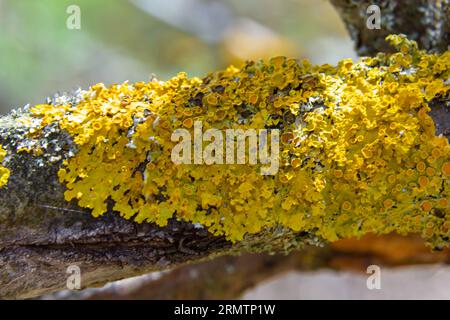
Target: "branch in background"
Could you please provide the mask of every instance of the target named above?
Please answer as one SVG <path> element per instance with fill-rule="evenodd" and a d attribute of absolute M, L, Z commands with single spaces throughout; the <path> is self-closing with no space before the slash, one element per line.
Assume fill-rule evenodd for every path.
<path fill-rule="evenodd" d="M 387 35 L 392 34 L 405 34 L 408 38 L 417 42 L 421 48 L 431 51 L 443 52 L 447 50 L 450 43 L 450 2 L 447 0 L 415 0 L 411 1 L 389 0 L 380 0 L 376 1 L 368 0 L 355 1 L 351 0 L 330 0 L 339 13 L 347 28 L 351 37 L 354 41 L 358 54 L 362 56 L 372 56 L 379 52 L 392 52 L 392 48 L 388 46 L 384 40 Z M 367 12 L 367 8 L 372 5 L 378 5 L 381 10 L 381 29 L 369 29 L 366 25 L 368 18 L 371 14 Z"/>
<path fill-rule="evenodd" d="M 295 270 L 308 271 L 323 268 L 331 268 L 337 270 L 348 270 L 365 273 L 368 266 L 374 264 L 386 267 L 395 267 L 405 265 L 450 263 L 450 249 L 439 252 L 431 252 L 423 243 L 420 237 L 413 236 L 407 237 L 392 234 L 384 236 L 367 236 L 359 240 L 354 239 L 342 240 L 324 248 L 310 247 L 298 252 L 293 252 L 288 255 L 245 254 L 240 256 L 222 257 L 206 262 L 184 266 L 161 274 L 153 274 L 112 284 L 100 289 L 88 289 L 80 292 L 72 291 L 67 291 L 45 297 L 45 299 L 196 299 L 235 299 L 240 297 L 245 291 L 266 280 L 276 275 Z"/>

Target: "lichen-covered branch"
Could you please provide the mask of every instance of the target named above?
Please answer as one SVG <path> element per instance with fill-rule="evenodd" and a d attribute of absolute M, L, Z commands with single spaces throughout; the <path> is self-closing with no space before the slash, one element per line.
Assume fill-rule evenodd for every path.
<path fill-rule="evenodd" d="M 392 52 L 392 47 L 389 47 L 384 40 L 387 35 L 394 33 L 401 33 L 407 35 L 408 38 L 417 42 L 421 48 L 431 51 L 443 52 L 447 50 L 450 43 L 450 2 L 446 0 L 379 0 L 375 1 L 371 0 L 330 0 L 339 13 L 348 30 L 351 37 L 354 41 L 358 54 L 364 56 L 368 55 L 372 56 L 380 52 Z M 380 23 L 379 28 L 373 28 L 371 23 L 375 22 L 369 18 L 375 13 L 368 8 L 376 4 L 380 9 Z M 367 24 L 368 19 L 370 28 Z"/>
<path fill-rule="evenodd" d="M 45 104 L 16 111 L 0 119 L 0 142 L 5 153 L 1 181 L 7 182 L 0 190 L 0 295 L 4 297 L 30 297 L 65 287 L 68 265 L 77 264 L 82 270 L 83 286 L 99 285 L 105 282 L 221 255 L 252 251 L 278 252 L 373 233 L 420 233 L 435 249 L 448 245 L 450 224 L 448 205 L 450 147 L 444 134 L 448 129 L 448 108 L 450 53 L 428 54 L 402 36 L 393 36 L 389 39 L 399 52 L 353 62 L 345 59 L 336 66 L 312 66 L 308 63 L 279 57 L 268 62 L 248 63 L 240 69 L 231 67 L 201 79 L 190 79 L 182 74 L 168 81 L 105 86 L 98 85 L 70 96 L 55 97 Z M 250 148 L 244 157 L 229 162 L 228 140 L 210 130 L 214 139 L 198 137 L 199 122 L 204 129 L 237 130 L 237 146 L 241 135 L 252 129 L 279 133 L 280 139 L 267 143 L 276 154 L 277 171 L 267 175 L 259 174 L 270 161 L 250 162 L 255 149 L 261 161 L 261 148 Z M 173 150 L 180 146 L 173 138 L 174 132 L 181 132 L 185 142 L 174 161 Z M 261 134 L 254 140 L 261 142 Z"/>
<path fill-rule="evenodd" d="M 438 249 L 448 243 L 448 146 L 438 134 L 448 138 L 450 123 L 448 108 L 449 52 L 441 56 L 425 55 L 406 42 L 398 41 L 399 53 L 356 64 L 344 61 L 337 67 L 313 67 L 276 58 L 269 65 L 249 64 L 243 70 L 233 69 L 213 74 L 201 80 L 179 77 L 162 85 L 158 83 L 104 87 L 96 86 L 85 92 L 55 98 L 36 108 L 16 111 L 0 119 L 0 187 L 0 294 L 1 298 L 26 298 L 65 288 L 68 265 L 76 264 L 81 268 L 83 288 L 155 270 L 161 270 L 187 263 L 245 251 L 282 251 L 372 231 L 382 233 L 391 231 L 418 232 Z M 133 138 L 151 123 L 152 136 L 168 139 L 164 126 L 174 129 L 172 118 L 180 119 L 180 126 L 189 128 L 199 116 L 209 116 L 226 126 L 230 117 L 240 125 L 255 128 L 258 121 L 264 128 L 281 130 L 287 147 L 298 138 L 310 148 L 293 154 L 289 146 L 287 168 L 282 164 L 276 185 L 256 176 L 252 189 L 232 205 L 242 207 L 227 214 L 223 209 L 234 189 L 227 176 L 228 196 L 196 198 L 201 192 L 182 195 L 193 207 L 185 212 L 178 202 L 177 212 L 172 212 L 177 188 L 170 182 L 179 179 L 174 170 L 157 169 L 171 178 L 161 181 L 162 174 L 154 176 L 150 159 L 156 158 L 165 150 Z M 332 0 L 347 26 L 360 54 L 373 55 L 380 51 L 394 52 L 384 39 L 389 33 L 403 33 L 429 51 L 446 52 L 449 41 L 449 1 L 417 1 L 417 5 L 406 5 L 398 1 L 381 1 L 382 27 L 379 31 L 366 28 L 368 1 Z M 369 255 L 381 255 L 385 260 L 388 246 L 372 239 L 366 242 L 348 240 L 336 242 L 334 248 L 351 251 L 350 257 L 337 253 L 327 265 L 339 267 L 371 248 Z M 344 163 L 343 170 L 318 154 L 315 149 L 328 158 L 341 147 L 341 156 L 349 156 L 347 142 L 355 140 L 354 155 L 362 155 L 363 163 L 372 167 Z M 356 176 L 349 189 L 338 183 L 334 188 L 336 208 L 329 208 L 330 199 L 314 189 L 321 185 L 313 178 L 321 176 L 331 186 L 340 179 Z M 414 258 L 404 258 L 405 263 L 434 262 L 442 256 L 411 248 Z M 252 201 L 253 194 L 278 199 L 274 207 L 251 213 L 251 205 L 274 201 Z M 196 188 L 211 191 L 210 186 L 201 184 L 200 170 L 188 182 Z M 331 133 L 335 146 L 326 145 L 327 129 Z M 185 110 L 183 118 L 163 110 Z M 140 224 L 121 218 L 118 213 L 135 220 L 154 222 Z M 388 176 L 381 174 L 387 165 L 392 171 Z M 397 210 L 399 204 L 412 206 L 405 210 Z M 237 221 L 221 222 L 226 218 L 235 216 Z M 337 126 L 347 119 L 352 126 Z M 351 174 L 346 171 L 354 165 L 357 170 Z M 378 198 L 366 198 L 370 190 Z M 298 182 L 298 176 L 312 180 Z M 91 217 L 91 210 L 102 217 Z M 103 152 L 98 145 L 109 146 Z M 375 141 L 370 132 L 379 134 Z M 399 167 L 392 167 L 395 157 Z M 295 194 L 286 196 L 291 188 Z M 388 153 L 387 160 L 379 156 Z M 385 177 L 388 184 L 379 183 Z M 392 118 L 397 112 L 401 119 Z M 154 207 L 141 209 L 148 204 Z"/>

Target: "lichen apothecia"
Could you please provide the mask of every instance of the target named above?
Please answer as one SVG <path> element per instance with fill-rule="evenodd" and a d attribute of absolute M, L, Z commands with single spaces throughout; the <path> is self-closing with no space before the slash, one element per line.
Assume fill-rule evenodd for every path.
<path fill-rule="evenodd" d="M 58 173 L 59 181 L 66 186 L 65 197 L 67 201 L 75 200 L 80 207 L 92 209 L 93 216 L 98 217 L 108 211 L 107 203 L 124 218 L 140 222 L 154 222 L 163 227 L 173 217 L 205 227 L 215 235 L 223 235 L 235 243 L 246 235 L 279 225 L 298 231 L 306 231 L 328 241 L 371 233 L 420 233 L 435 246 L 448 244 L 450 225 L 449 203 L 450 147 L 446 137 L 436 135 L 434 122 L 429 115 L 430 103 L 437 100 L 449 101 L 450 52 L 430 54 L 418 49 L 416 44 L 403 36 L 393 35 L 387 38 L 399 50 L 395 53 L 363 58 L 356 62 L 346 59 L 334 66 L 328 65 L 314 66 L 307 61 L 276 57 L 267 62 L 248 62 L 241 68 L 230 67 L 225 70 L 212 73 L 203 78 L 188 78 L 184 72 L 165 82 L 154 80 L 148 83 L 97 84 L 82 92 L 78 100 L 49 103 L 31 108 L 28 121 L 37 140 L 42 129 L 52 125 L 69 134 L 77 148 L 74 155 L 64 160 Z M 201 121 L 206 129 L 280 129 L 280 170 L 275 176 L 258 175 L 260 165 L 174 165 L 170 156 L 175 143 L 171 141 L 171 133 L 178 128 L 193 130 L 194 121 Z"/>
<path fill-rule="evenodd" d="M 0 188 L 6 185 L 8 181 L 10 174 L 10 170 L 2 165 L 2 161 L 3 162 L 6 155 L 6 152 L 0 144 Z"/>

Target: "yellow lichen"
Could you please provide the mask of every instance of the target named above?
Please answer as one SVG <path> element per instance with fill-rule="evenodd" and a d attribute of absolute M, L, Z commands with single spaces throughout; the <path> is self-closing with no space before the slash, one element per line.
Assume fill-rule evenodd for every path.
<path fill-rule="evenodd" d="M 141 222 L 154 222 L 162 226 L 172 217 L 206 226 L 210 232 L 238 242 L 247 233 L 256 233 L 265 228 L 279 225 L 296 230 L 304 230 L 331 241 L 345 237 L 360 236 L 368 232 L 381 233 L 396 231 L 401 233 L 420 232 L 431 241 L 449 236 L 448 202 L 450 165 L 450 147 L 445 137 L 435 136 L 434 124 L 428 113 L 430 100 L 449 95 L 450 53 L 430 54 L 418 50 L 416 44 L 400 36 L 390 36 L 389 40 L 400 49 L 397 53 L 362 59 L 356 63 L 345 59 L 335 67 L 329 65 L 317 66 L 280 57 L 264 62 L 250 62 L 240 69 L 233 67 L 208 75 L 205 79 L 189 78 L 183 73 L 165 82 L 118 84 L 107 87 L 101 84 L 93 86 L 76 105 L 40 105 L 30 109 L 34 116 L 42 119 L 41 126 L 56 123 L 71 135 L 78 146 L 75 156 L 65 161 L 58 175 L 67 188 L 65 200 L 75 199 L 81 207 L 91 208 L 95 217 L 107 212 L 107 199 L 114 203 L 113 209 L 126 218 Z M 174 165 L 170 156 L 175 143 L 170 140 L 174 129 L 183 128 L 193 131 L 193 121 L 202 121 L 205 128 L 229 129 L 252 129 L 276 128 L 281 130 L 280 169 L 276 177 L 259 175 L 259 165 L 186 164 Z M 432 214 L 437 206 L 443 215 Z M 430 234 L 430 222 L 435 227 Z"/>
<path fill-rule="evenodd" d="M 0 144 L 0 188 L 6 185 L 9 179 L 10 174 L 10 170 L 5 167 L 1 165 L 6 155 L 6 152 Z"/>

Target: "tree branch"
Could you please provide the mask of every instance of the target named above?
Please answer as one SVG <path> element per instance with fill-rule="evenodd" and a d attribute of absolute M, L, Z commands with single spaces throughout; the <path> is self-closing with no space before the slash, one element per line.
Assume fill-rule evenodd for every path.
<path fill-rule="evenodd" d="M 350 0 L 330 0 L 337 10 L 345 24 L 360 56 L 372 56 L 379 52 L 392 52 L 392 47 L 388 46 L 384 39 L 388 34 L 405 34 L 408 38 L 417 42 L 421 48 L 431 51 L 443 52 L 447 50 L 450 42 L 450 3 L 446 0 L 409 0 L 405 1 L 395 0 L 377 0 L 379 1 L 365 0 L 356 1 Z M 378 5 L 381 10 L 381 24 L 379 29 L 369 29 L 366 24 L 369 17 L 373 12 L 367 13 L 367 8 L 372 5 Z"/>
<path fill-rule="evenodd" d="M 312 232 L 298 231 L 278 227 L 266 228 L 259 232 L 247 234 L 244 240 L 233 244 L 223 236 L 213 235 L 205 229 L 187 222 L 171 219 L 165 228 L 153 223 L 138 224 L 121 218 L 112 210 L 112 204 L 108 204 L 108 213 L 94 220 L 89 211 L 74 202 L 67 202 L 64 198 L 65 188 L 58 179 L 58 172 L 64 160 L 70 158 L 76 150 L 73 137 L 53 123 L 46 126 L 37 141 L 45 150 L 44 154 L 38 154 L 19 152 L 30 133 L 30 126 L 21 121 L 27 112 L 17 111 L 0 119 L 0 143 L 9 151 L 5 159 L 11 171 L 7 187 L 0 190 L 0 296 L 4 298 L 28 298 L 65 288 L 67 276 L 66 270 L 69 265 L 75 264 L 81 267 L 83 287 L 98 286 L 107 282 L 158 270 L 164 270 L 194 261 L 201 261 L 222 255 L 265 251 L 278 252 L 301 248 L 306 245 L 322 243 L 321 239 Z M 448 98 L 439 97 L 430 102 L 434 109 L 430 114 L 437 126 L 438 133 L 448 133 L 449 127 Z M 378 40 L 358 34 L 358 47 L 363 48 L 363 44 L 374 43 L 374 49 L 360 49 L 361 53 L 384 49 Z M 442 48 L 440 40 L 429 41 L 430 47 Z M 416 35 L 417 39 L 426 46 L 426 42 Z M 315 78 L 314 74 L 304 79 Z M 205 78 L 204 83 L 211 81 Z"/>
<path fill-rule="evenodd" d="M 223 237 L 214 236 L 204 229 L 200 229 L 189 223 L 172 219 L 165 228 L 152 223 L 138 224 L 124 219 L 111 211 L 99 218 L 94 219 L 89 210 L 81 208 L 73 202 L 64 201 L 64 189 L 58 180 L 57 173 L 60 163 L 42 165 L 35 157 L 26 153 L 14 153 L 9 160 L 9 167 L 13 168 L 7 189 L 0 189 L 0 297 L 5 298 L 29 298 L 65 288 L 68 275 L 66 271 L 71 264 L 81 267 L 83 287 L 100 286 L 108 282 L 147 273 L 152 271 L 169 269 L 181 264 L 213 258 L 220 255 L 238 253 L 246 250 L 255 251 L 272 248 L 272 250 L 290 250 L 285 238 L 291 238 L 299 242 L 308 235 L 289 232 L 279 234 L 266 232 L 250 237 L 244 242 L 234 246 Z M 13 120 L 13 114 L 0 119 L 0 133 L 2 144 L 15 148 L 22 131 L 21 124 Z M 64 143 L 67 137 L 54 135 L 47 140 L 56 144 Z M 47 157 L 58 157 L 56 152 Z"/>
<path fill-rule="evenodd" d="M 327 268 L 365 273 L 368 266 L 374 264 L 385 267 L 395 267 L 406 265 L 450 263 L 450 252 L 448 248 L 440 252 L 432 252 L 423 243 L 422 238 L 415 236 L 404 237 L 393 234 L 382 236 L 377 236 L 370 235 L 358 240 L 354 239 L 342 240 L 324 248 L 309 247 L 302 250 L 293 252 L 288 255 L 246 254 L 239 256 L 226 256 L 202 263 L 186 265 L 164 273 L 133 279 L 132 283 L 118 283 L 99 289 L 89 289 L 78 292 L 74 291 L 66 291 L 45 297 L 45 299 L 86 299 L 90 300 L 133 299 L 237 299 L 246 291 L 259 283 L 277 275 L 293 270 L 306 271 Z"/>

